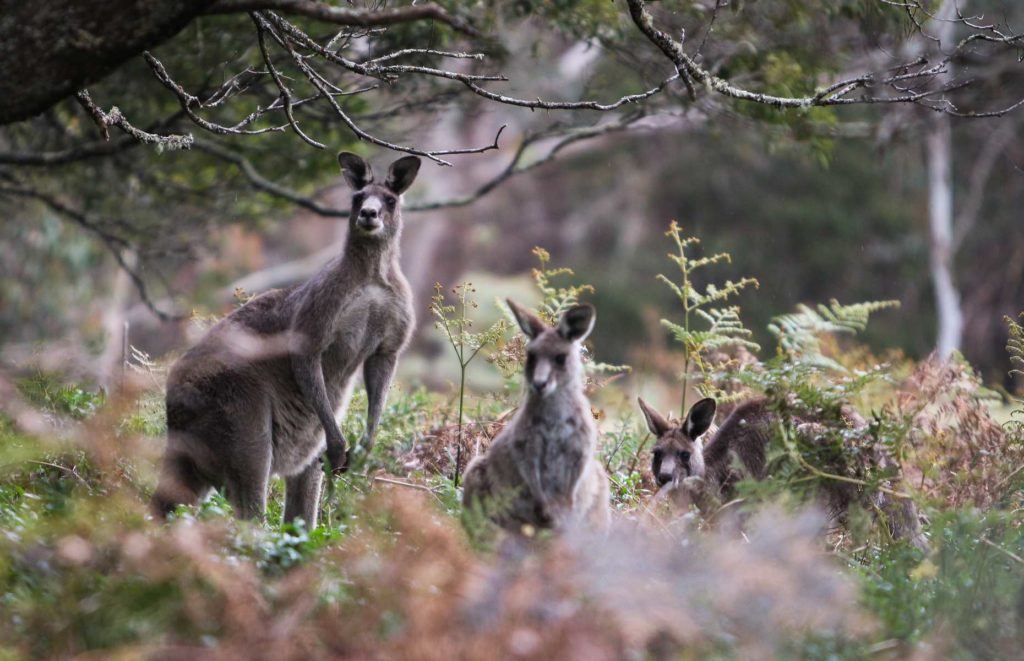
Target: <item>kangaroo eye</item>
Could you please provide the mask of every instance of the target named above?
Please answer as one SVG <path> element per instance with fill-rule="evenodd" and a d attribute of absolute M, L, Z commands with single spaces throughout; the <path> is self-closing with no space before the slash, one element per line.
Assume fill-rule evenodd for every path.
<path fill-rule="evenodd" d="M 354 204 L 360 204 L 364 201 L 365 197 L 364 193 L 360 192 L 353 195 L 352 199 Z"/>
<path fill-rule="evenodd" d="M 654 460 L 659 462 L 662 460 L 663 456 L 663 451 L 660 449 L 655 449 L 653 452 L 653 458 Z"/>
<path fill-rule="evenodd" d="M 396 197 L 390 196 L 385 196 L 384 199 L 386 204 L 389 209 L 393 209 L 397 201 Z"/>
<path fill-rule="evenodd" d="M 566 362 L 567 354 L 563 354 L 556 355 L 554 360 L 556 364 L 560 367 L 564 366 Z"/>
<path fill-rule="evenodd" d="M 680 453 L 680 457 L 683 462 L 687 462 L 688 463 L 691 457 L 691 453 L 687 451 L 683 451 L 681 452 Z"/>

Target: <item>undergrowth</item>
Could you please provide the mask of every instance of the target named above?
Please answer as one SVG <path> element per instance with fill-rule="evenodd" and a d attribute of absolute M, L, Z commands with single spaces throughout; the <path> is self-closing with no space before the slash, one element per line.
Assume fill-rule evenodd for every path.
<path fill-rule="evenodd" d="M 599 456 L 611 477 L 616 526 L 608 537 L 541 535 L 528 549 L 512 544 L 482 547 L 470 543 L 455 476 L 474 452 L 484 451 L 515 409 L 522 347 L 514 336 L 493 337 L 492 361 L 510 377 L 506 391 L 488 394 L 466 388 L 456 424 L 451 395 L 396 385 L 390 394 L 375 448 L 360 470 L 334 478 L 336 488 L 326 491 L 318 528 L 282 523 L 283 483 L 274 479 L 265 523 L 238 522 L 220 492 L 194 508 L 182 507 L 161 527 L 148 520 L 145 504 L 163 441 L 162 386 L 165 366 L 139 353 L 133 360 L 136 390 L 112 396 L 47 375 L 21 380 L 0 414 L 0 658 L 181 655 L 213 650 L 217 656 L 285 658 L 661 658 L 710 656 L 736 658 L 1014 658 L 1024 640 L 1024 438 L 1019 401 L 1015 418 L 1000 426 L 988 411 L 992 395 L 964 360 L 914 362 L 895 354 L 875 358 L 850 337 L 889 303 L 833 304 L 776 318 L 777 350 L 762 360 L 748 341 L 707 341 L 692 324 L 679 339 L 706 392 L 765 397 L 780 419 L 768 452 L 768 479 L 740 483 L 740 498 L 705 519 L 696 511 L 681 513 L 685 526 L 653 512 L 648 440 L 628 402 L 626 378 L 613 382 L 593 356 L 591 392 L 601 398 Z M 927 550 L 891 539 L 867 503 L 835 522 L 805 508 L 838 484 L 860 495 L 882 492 L 913 499 L 922 515 Z M 589 291 L 541 250 L 537 282 L 541 312 L 551 320 Z M 364 430 L 365 394 L 357 388 L 341 427 L 346 437 L 359 438 Z M 715 319 L 694 311 L 722 298 L 703 299 L 686 274 L 680 299 L 715 330 Z M 1009 320 L 1014 370 L 1024 365 L 1022 327 Z M 485 344 L 464 341 L 460 362 Z"/>

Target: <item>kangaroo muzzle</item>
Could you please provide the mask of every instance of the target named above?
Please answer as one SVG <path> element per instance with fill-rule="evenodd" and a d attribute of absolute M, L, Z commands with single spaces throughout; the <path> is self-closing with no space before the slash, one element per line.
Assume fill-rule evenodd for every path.
<path fill-rule="evenodd" d="M 550 364 L 547 360 L 542 360 L 537 363 L 530 378 L 530 386 L 533 391 L 542 395 L 547 395 L 554 390 L 555 382 Z"/>
<path fill-rule="evenodd" d="M 659 486 L 663 486 L 671 482 L 675 479 L 675 475 L 677 464 L 675 457 L 671 455 L 668 455 L 663 458 L 660 465 L 658 473 L 656 477 Z"/>

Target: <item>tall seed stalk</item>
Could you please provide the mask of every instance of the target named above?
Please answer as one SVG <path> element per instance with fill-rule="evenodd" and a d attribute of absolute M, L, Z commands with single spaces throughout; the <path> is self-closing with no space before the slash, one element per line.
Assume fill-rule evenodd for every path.
<path fill-rule="evenodd" d="M 450 292 L 455 297 L 455 305 L 447 304 L 441 283 L 435 283 L 435 293 L 431 300 L 430 311 L 435 318 L 435 326 L 444 332 L 456 356 L 459 366 L 457 441 L 454 474 L 454 486 L 458 488 L 462 467 L 462 453 L 464 433 L 464 406 L 466 390 L 466 376 L 467 368 L 483 347 L 499 340 L 506 332 L 507 324 L 503 318 L 482 333 L 474 333 L 470 330 L 473 324 L 468 312 L 479 307 L 472 295 L 477 292 L 470 282 L 454 286 Z"/>

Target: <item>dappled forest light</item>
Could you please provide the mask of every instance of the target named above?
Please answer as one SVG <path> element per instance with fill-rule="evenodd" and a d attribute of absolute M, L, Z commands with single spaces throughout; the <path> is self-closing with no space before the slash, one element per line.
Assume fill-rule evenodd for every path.
<path fill-rule="evenodd" d="M 1019 658 L 1024 642 L 1024 228 L 1021 223 L 1024 7 L 1009 0 L 680 1 L 438 2 L 75 0 L 57 9 L 7 3 L 0 11 L 0 578 L 0 658 L 721 658 Z"/>

